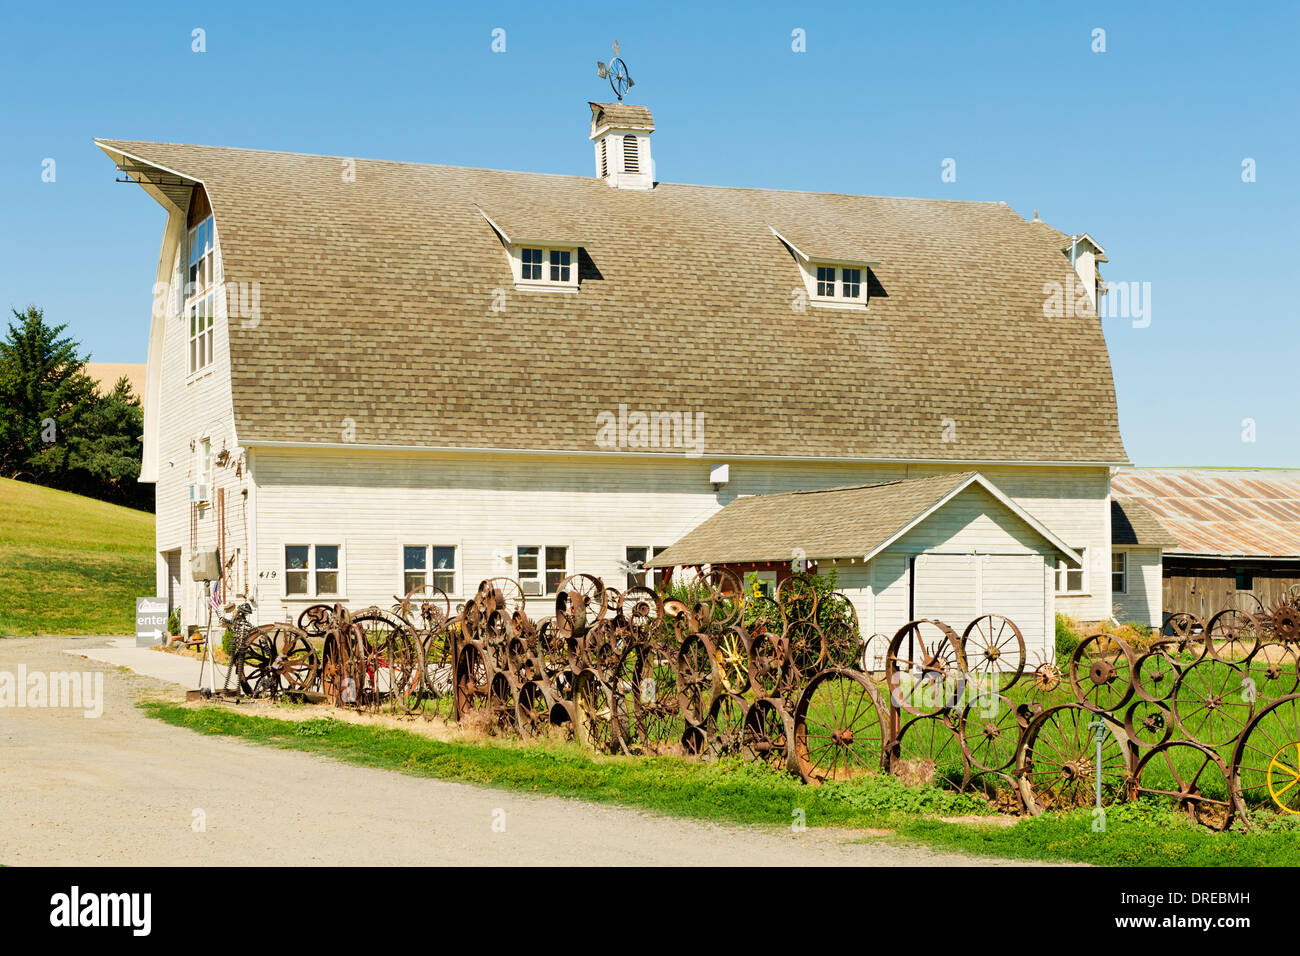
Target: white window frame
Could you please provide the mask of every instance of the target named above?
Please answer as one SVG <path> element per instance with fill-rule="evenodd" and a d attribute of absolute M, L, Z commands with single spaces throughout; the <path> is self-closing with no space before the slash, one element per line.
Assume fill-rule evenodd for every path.
<path fill-rule="evenodd" d="M 810 299 L 816 305 L 831 306 L 845 308 L 866 307 L 869 268 L 866 263 L 824 260 L 809 260 L 805 271 Z M 844 274 L 846 269 L 859 271 L 858 291 L 856 295 L 845 295 L 845 281 Z M 832 270 L 833 276 L 829 283 L 829 292 L 819 292 L 819 287 L 827 284 L 818 278 L 821 269 Z"/>
<path fill-rule="evenodd" d="M 214 471 L 214 458 L 212 448 L 212 441 L 210 437 L 206 436 L 197 439 L 194 446 L 195 450 L 195 479 L 196 491 L 192 499 L 199 502 L 210 502 L 213 498 L 213 492 L 212 483 Z"/>
<path fill-rule="evenodd" d="M 322 597 L 341 601 L 346 601 L 345 562 L 345 546 L 342 542 L 324 541 L 309 543 L 298 541 L 287 541 L 282 544 L 280 562 L 284 580 L 282 588 L 284 601 L 319 601 Z M 307 574 L 308 589 L 306 594 L 290 594 L 288 590 L 289 572 L 286 550 L 291 547 L 304 547 L 308 549 L 306 570 Z M 316 548 L 321 546 L 337 548 L 338 560 L 336 569 L 332 569 L 337 575 L 337 592 L 320 592 L 316 578 L 318 572 Z"/>
<path fill-rule="evenodd" d="M 566 543 L 539 544 L 523 543 L 514 545 L 513 553 L 515 577 L 526 597 L 546 597 L 555 595 L 555 591 L 547 589 L 547 550 L 551 548 L 563 548 L 565 553 L 565 565 L 560 577 L 560 581 L 573 573 L 573 545 Z M 538 562 L 535 574 L 540 590 L 537 594 L 530 594 L 524 587 L 525 579 L 520 563 L 520 551 L 525 548 L 536 548 L 538 552 L 537 560 Z M 530 581 L 535 579 L 530 577 Z"/>
<path fill-rule="evenodd" d="M 1054 573 L 1054 592 L 1056 596 L 1073 597 L 1090 596 L 1089 577 L 1089 559 L 1087 547 L 1075 547 L 1074 549 L 1082 558 L 1080 568 L 1071 568 L 1064 557 L 1058 557 Z M 1080 573 L 1080 588 L 1076 590 L 1068 590 L 1068 577 L 1071 572 Z M 1067 589 L 1062 591 L 1063 583 Z"/>
<path fill-rule="evenodd" d="M 445 540 L 435 540 L 425 544 L 415 543 L 401 545 L 398 550 L 399 572 L 404 595 L 410 591 L 405 588 L 407 572 L 406 564 L 406 548 L 423 548 L 425 558 L 424 585 L 432 584 L 432 576 L 436 570 L 433 566 L 433 547 L 451 548 L 453 552 L 453 582 L 452 589 L 447 591 L 449 599 L 461 597 L 462 579 L 462 549 L 460 541 Z"/>
<path fill-rule="evenodd" d="M 579 290 L 579 246 L 539 243 L 520 243 L 510 246 L 510 257 L 516 289 L 520 291 L 553 291 L 575 293 Z M 523 278 L 524 250 L 541 250 L 541 279 Z M 552 253 L 569 253 L 569 278 L 565 280 L 551 280 L 551 257 Z"/>
<path fill-rule="evenodd" d="M 1128 595 L 1129 571 L 1128 551 L 1112 550 L 1111 576 L 1110 581 L 1112 594 Z M 1119 589 L 1114 588 L 1115 574 L 1121 575 L 1123 586 Z M 1120 558 L 1122 567 L 1117 571 L 1114 566 L 1116 557 Z"/>
<path fill-rule="evenodd" d="M 217 275 L 217 260 L 214 216 L 211 213 L 187 231 L 182 253 L 182 319 L 185 324 L 187 345 L 186 354 L 187 375 L 191 378 L 197 377 L 209 370 L 213 362 Z M 200 232 L 204 235 L 202 252 L 198 256 L 196 280 L 191 284 L 190 271 L 196 237 Z"/>

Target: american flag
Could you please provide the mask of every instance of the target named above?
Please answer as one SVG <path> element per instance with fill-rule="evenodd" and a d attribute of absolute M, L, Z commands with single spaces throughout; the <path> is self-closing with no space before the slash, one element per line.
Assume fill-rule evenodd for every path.
<path fill-rule="evenodd" d="M 219 586 L 218 582 L 214 582 L 211 589 L 209 604 L 214 613 L 220 613 L 222 606 L 219 597 Z"/>

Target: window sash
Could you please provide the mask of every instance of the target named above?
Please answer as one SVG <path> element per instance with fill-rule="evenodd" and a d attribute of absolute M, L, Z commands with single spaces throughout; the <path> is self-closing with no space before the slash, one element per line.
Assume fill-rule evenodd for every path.
<path fill-rule="evenodd" d="M 659 592 L 667 571 L 663 569 L 648 570 L 643 568 L 641 572 L 627 574 L 625 587 L 629 589 L 633 587 L 648 587 Z M 625 558 L 628 563 L 638 561 L 643 564 L 652 557 L 661 554 L 668 546 L 626 546 L 625 551 Z"/>
<path fill-rule="evenodd" d="M 1080 567 L 1076 568 L 1069 567 L 1064 558 L 1059 559 L 1055 572 L 1055 590 L 1057 594 L 1086 594 L 1086 588 L 1087 548 L 1074 548 L 1081 556 L 1082 561 Z"/>
<path fill-rule="evenodd" d="M 404 545 L 403 550 L 403 593 L 408 594 L 415 589 L 428 585 L 438 587 L 449 596 L 456 595 L 456 545 Z"/>
<path fill-rule="evenodd" d="M 284 546 L 285 597 L 336 597 L 341 595 L 341 546 L 334 544 L 288 544 Z"/>
<path fill-rule="evenodd" d="M 836 284 L 836 268 L 832 267 L 817 266 L 817 295 L 823 297 L 834 297 Z"/>
<path fill-rule="evenodd" d="M 542 264 L 544 257 L 542 248 L 524 248 L 521 253 L 521 279 L 528 281 L 540 281 L 542 277 Z"/>

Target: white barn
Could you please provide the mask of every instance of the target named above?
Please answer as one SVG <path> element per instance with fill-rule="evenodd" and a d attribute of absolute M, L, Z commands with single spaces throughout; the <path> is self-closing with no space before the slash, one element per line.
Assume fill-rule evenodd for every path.
<path fill-rule="evenodd" d="M 202 585 L 191 580 L 192 555 L 216 553 L 223 593 L 254 597 L 260 621 L 289 618 L 316 601 L 386 605 L 416 582 L 437 583 L 461 599 L 488 575 L 516 576 L 529 593 L 546 595 L 566 572 L 590 571 L 617 587 L 629 582 L 620 562 L 650 558 L 740 497 L 976 472 L 980 477 L 893 552 L 872 562 L 875 629 L 898 616 L 889 563 L 905 552 L 945 571 L 936 609 L 1028 612 L 1047 630 L 1053 608 L 1087 621 L 1111 616 L 1111 470 L 1125 463 L 1109 361 L 1095 306 L 1097 257 L 1070 256 L 1077 240 L 999 204 L 676 185 L 652 180 L 650 111 L 625 104 L 590 104 L 596 176 L 574 177 L 186 145 L 100 140 L 96 144 L 166 210 L 148 352 L 143 480 L 157 485 L 158 586 L 194 625 L 206 617 Z M 1044 302 L 1058 288 L 1086 290 L 1063 315 Z M 1037 556 L 1035 576 L 1002 560 L 1013 540 L 1016 554 Z"/>

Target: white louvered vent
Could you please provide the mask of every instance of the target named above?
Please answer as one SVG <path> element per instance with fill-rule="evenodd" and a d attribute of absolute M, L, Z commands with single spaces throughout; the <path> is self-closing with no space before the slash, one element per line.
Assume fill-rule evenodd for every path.
<path fill-rule="evenodd" d="M 603 138 L 600 142 L 600 174 L 601 178 L 608 178 L 607 140 Z"/>
<path fill-rule="evenodd" d="M 639 173 L 639 163 L 637 137 L 633 135 L 625 135 L 623 138 L 623 168 L 624 172 L 633 173 Z"/>

